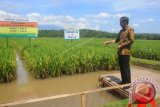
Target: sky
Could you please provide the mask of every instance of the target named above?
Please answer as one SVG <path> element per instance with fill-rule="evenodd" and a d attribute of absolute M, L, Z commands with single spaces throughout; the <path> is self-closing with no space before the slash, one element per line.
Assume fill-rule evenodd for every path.
<path fill-rule="evenodd" d="M 3 18 L 10 17 L 15 18 L 19 17 L 24 18 L 29 18 L 38 20 L 39 28 L 48 29 L 62 29 L 66 27 L 76 27 L 80 29 L 89 29 L 105 31 L 112 32 L 118 32 L 121 28 L 119 24 L 119 18 L 123 16 L 128 16 L 130 20 L 129 25 L 134 28 L 135 32 L 138 33 L 160 33 L 160 0 L 77 0 L 23 0 L 0 0 L 1 5 L 0 6 L 0 17 Z"/>

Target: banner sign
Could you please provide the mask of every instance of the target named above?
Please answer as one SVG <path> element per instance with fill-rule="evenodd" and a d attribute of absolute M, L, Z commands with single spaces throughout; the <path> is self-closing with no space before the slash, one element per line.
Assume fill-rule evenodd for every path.
<path fill-rule="evenodd" d="M 66 28 L 64 31 L 64 38 L 70 40 L 75 39 L 79 39 L 80 38 L 80 34 L 79 29 L 73 28 Z"/>
<path fill-rule="evenodd" d="M 28 19 L 20 18 L 6 18 L 4 19 L 0 19 L 0 37 L 37 37 L 38 33 L 38 25 L 37 21 Z"/>

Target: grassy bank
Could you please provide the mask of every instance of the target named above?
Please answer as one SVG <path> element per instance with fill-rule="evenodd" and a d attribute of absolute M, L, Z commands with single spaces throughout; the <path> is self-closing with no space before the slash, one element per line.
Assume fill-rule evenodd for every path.
<path fill-rule="evenodd" d="M 160 61 L 148 60 L 147 59 L 135 58 L 132 57 L 131 60 L 131 64 L 144 67 L 147 68 L 153 69 L 156 70 L 160 70 Z"/>
<path fill-rule="evenodd" d="M 99 107 L 116 107 L 114 106 L 119 107 L 128 107 L 128 105 L 129 99 L 125 99 L 121 100 L 109 103 L 105 105 Z M 157 107 L 160 107 L 160 98 L 158 98 L 157 97 L 156 102 Z M 147 105 L 146 107 L 153 107 L 151 105 Z M 133 107 L 137 107 L 136 103 L 135 105 L 134 103 Z"/>

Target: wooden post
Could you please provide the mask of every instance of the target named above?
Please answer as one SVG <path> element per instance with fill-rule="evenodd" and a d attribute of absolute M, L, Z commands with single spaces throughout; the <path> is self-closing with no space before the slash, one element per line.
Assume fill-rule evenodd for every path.
<path fill-rule="evenodd" d="M 71 38 L 71 47 L 72 49 L 72 44 L 73 40 Z"/>
<path fill-rule="evenodd" d="M 9 46 L 9 41 L 7 36 L 7 49 Z"/>
<path fill-rule="evenodd" d="M 81 93 L 81 107 L 86 107 L 86 96 L 84 92 L 82 95 Z"/>
<path fill-rule="evenodd" d="M 72 42 L 73 44 L 73 40 L 71 38 L 71 51 L 73 51 L 72 47 L 73 48 Z"/>
<path fill-rule="evenodd" d="M 31 38 L 29 36 L 29 45 L 31 49 Z"/>

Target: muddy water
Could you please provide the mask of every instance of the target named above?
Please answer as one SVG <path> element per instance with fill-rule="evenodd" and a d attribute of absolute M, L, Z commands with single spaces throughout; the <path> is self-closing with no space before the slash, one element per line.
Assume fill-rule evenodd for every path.
<path fill-rule="evenodd" d="M 54 78 L 50 78 L 42 80 L 34 79 L 29 72 L 26 72 L 21 61 L 20 61 L 18 57 L 17 58 L 17 66 L 18 64 L 17 73 L 17 80 L 14 81 L 10 83 L 4 84 L 0 84 L 0 104 L 5 103 L 7 103 L 17 101 L 43 97 L 57 95 L 61 94 L 65 94 L 82 91 L 98 88 L 98 84 L 97 80 L 99 75 L 110 73 L 118 73 L 115 71 L 109 72 L 103 71 L 81 74 L 69 76 L 65 76 Z M 102 105 L 108 102 L 114 101 L 120 99 L 115 96 L 105 91 L 97 93 L 92 93 L 87 95 L 87 106 L 89 107 L 93 107 L 98 105 Z M 53 105 L 51 107 L 63 107 L 65 104 L 65 107 L 79 107 L 81 103 L 80 96 L 73 96 L 75 97 L 70 97 L 56 100 L 52 101 L 42 102 L 39 102 L 39 105 L 34 105 L 34 103 L 27 106 L 43 106 L 43 102 L 46 107 L 47 107 L 47 105 L 50 107 L 49 105 L 49 104 Z"/>
<path fill-rule="evenodd" d="M 18 55 L 16 56 L 17 68 L 16 72 L 17 76 L 17 83 L 20 84 L 27 84 L 28 80 L 26 70 L 25 70 L 21 61 Z"/>

